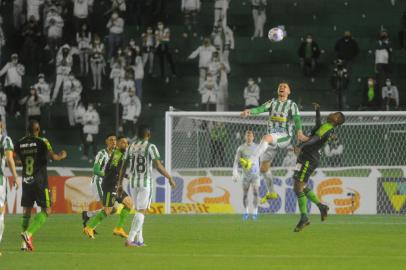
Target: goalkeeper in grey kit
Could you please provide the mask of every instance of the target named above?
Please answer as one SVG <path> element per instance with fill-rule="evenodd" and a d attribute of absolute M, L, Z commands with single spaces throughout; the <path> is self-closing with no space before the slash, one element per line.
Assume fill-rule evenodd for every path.
<path fill-rule="evenodd" d="M 249 216 L 248 201 L 248 193 L 250 186 L 252 186 L 253 194 L 253 204 L 254 208 L 252 217 L 255 221 L 257 218 L 258 210 L 259 192 L 260 182 L 259 159 L 253 159 L 256 153 L 258 145 L 254 141 L 254 134 L 252 130 L 247 130 L 245 134 L 245 143 L 238 147 L 234 161 L 233 168 L 233 179 L 236 183 L 240 179 L 240 175 L 238 171 L 238 164 L 241 163 L 241 160 L 248 159 L 252 159 L 252 165 L 249 169 L 243 168 L 242 175 L 243 201 L 244 211 L 243 220 L 248 220 Z"/>
<path fill-rule="evenodd" d="M 306 137 L 303 143 L 299 147 L 299 155 L 297 160 L 296 169 L 293 176 L 294 182 L 294 188 L 298 201 L 301 217 L 299 222 L 293 231 L 297 232 L 301 231 L 304 227 L 308 226 L 310 223 L 307 213 L 307 199 L 310 199 L 313 203 L 317 205 L 320 211 L 322 222 L 326 219 L 329 207 L 321 203 L 319 199 L 316 195 L 307 185 L 309 178 L 318 166 L 320 158 L 320 150 L 331 137 L 334 132 L 334 128 L 345 123 L 345 115 L 341 112 L 329 113 L 326 123 L 321 124 L 320 115 L 320 106 L 314 102 L 314 106 L 316 111 L 316 125 L 313 129 L 309 137 Z"/>

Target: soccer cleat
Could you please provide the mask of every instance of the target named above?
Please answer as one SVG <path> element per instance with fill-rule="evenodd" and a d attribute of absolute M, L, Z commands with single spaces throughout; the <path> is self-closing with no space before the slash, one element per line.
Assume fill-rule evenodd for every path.
<path fill-rule="evenodd" d="M 138 242 L 134 241 L 125 241 L 125 246 L 128 247 L 138 247 Z"/>
<path fill-rule="evenodd" d="M 33 240 L 32 242 L 32 237 L 29 233 L 25 231 L 25 232 L 20 233 L 23 240 L 26 244 L 28 252 L 29 251 L 34 251 Z"/>
<path fill-rule="evenodd" d="M 322 222 L 326 220 L 328 215 L 329 207 L 326 205 L 322 204 L 321 203 L 319 207 L 321 218 L 321 220 Z"/>
<path fill-rule="evenodd" d="M 260 202 L 261 204 L 265 204 L 268 200 L 272 199 L 276 199 L 278 198 L 278 194 L 275 192 L 267 192 L 265 196 L 261 198 Z"/>
<path fill-rule="evenodd" d="M 258 215 L 257 214 L 253 214 L 252 216 L 252 220 L 256 221 L 258 219 Z"/>
<path fill-rule="evenodd" d="M 250 159 L 240 158 L 240 160 L 239 160 L 242 167 L 245 171 L 247 171 L 251 169 L 252 165 L 252 163 Z"/>
<path fill-rule="evenodd" d="M 24 240 L 23 242 L 22 240 L 20 248 L 21 251 L 28 251 L 27 245 Z"/>
<path fill-rule="evenodd" d="M 138 247 L 145 247 L 146 246 L 144 242 L 137 242 Z"/>
<path fill-rule="evenodd" d="M 297 225 L 296 226 L 294 230 L 294 232 L 299 232 L 303 230 L 306 226 L 310 225 L 310 222 L 308 218 L 304 219 L 301 219 Z"/>
<path fill-rule="evenodd" d="M 90 218 L 87 216 L 87 211 L 82 211 L 82 221 L 83 227 L 84 229 L 87 225 L 87 221 L 88 222 Z"/>
<path fill-rule="evenodd" d="M 249 219 L 249 215 L 250 214 L 246 213 L 244 214 L 243 215 L 243 221 L 247 221 Z"/>
<path fill-rule="evenodd" d="M 128 236 L 128 235 L 124 230 L 123 228 L 116 227 L 115 229 L 114 227 L 113 234 L 114 235 L 119 236 L 123 238 L 127 238 Z"/>
<path fill-rule="evenodd" d="M 83 230 L 83 233 L 91 239 L 95 239 L 94 234 L 94 230 L 91 228 L 86 226 Z"/>

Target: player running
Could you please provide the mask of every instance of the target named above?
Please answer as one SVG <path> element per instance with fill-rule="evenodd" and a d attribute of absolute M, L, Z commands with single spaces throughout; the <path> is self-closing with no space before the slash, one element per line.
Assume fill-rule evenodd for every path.
<path fill-rule="evenodd" d="M 106 148 L 99 151 L 96 156 L 93 167 L 93 175 L 91 183 L 91 189 L 94 196 L 96 200 L 102 203 L 103 196 L 102 189 L 102 181 L 105 174 L 105 169 L 108 162 L 109 158 L 116 146 L 117 140 L 115 134 L 108 134 L 105 140 Z M 86 227 L 88 220 L 102 210 L 101 209 L 96 211 L 83 211 L 82 214 L 83 227 Z"/>
<path fill-rule="evenodd" d="M 17 173 L 13 156 L 14 147 L 11 138 L 4 134 L 3 133 L 3 122 L 0 121 L 0 163 L 1 161 L 0 168 L 0 244 L 1 242 L 5 226 L 4 224 L 5 210 L 5 206 L 7 183 L 7 178 L 5 175 L 5 169 L 6 161 L 11 172 L 14 180 L 14 184 L 16 189 L 18 189 L 20 185 Z M 0 256 L 2 255 L 0 251 Z"/>
<path fill-rule="evenodd" d="M 248 220 L 249 216 L 248 201 L 248 193 L 250 186 L 252 186 L 253 194 L 253 202 L 254 210 L 252 215 L 252 219 L 255 220 L 257 219 L 258 210 L 259 192 L 260 183 L 259 166 L 259 159 L 254 160 L 252 159 L 256 151 L 257 145 L 254 141 L 254 134 L 252 130 L 247 130 L 245 134 L 245 143 L 239 146 L 236 152 L 233 168 L 233 179 L 236 183 L 240 179 L 240 175 L 238 172 L 238 165 L 241 159 L 251 159 L 253 163 L 249 170 L 242 170 L 242 177 L 243 199 L 243 204 L 245 211 L 243 215 L 243 220 Z"/>
<path fill-rule="evenodd" d="M 268 190 L 267 194 L 261 199 L 261 203 L 265 203 L 268 199 L 277 199 L 277 194 L 274 190 L 271 171 L 270 170 L 271 163 L 277 152 L 277 149 L 282 149 L 291 144 L 293 133 L 293 122 L 295 127 L 297 138 L 299 141 L 303 141 L 305 136 L 303 134 L 302 129 L 302 125 L 298 107 L 295 102 L 289 99 L 288 98 L 291 92 L 288 83 L 283 81 L 278 85 L 278 97 L 271 100 L 258 107 L 244 110 L 241 114 L 242 117 L 254 116 L 264 112 L 269 112 L 267 135 L 263 136 L 255 154 L 252 159 L 242 159 L 241 163 L 244 169 L 250 169 L 251 167 L 252 160 L 257 160 L 261 157 L 260 171 L 266 182 Z"/>
<path fill-rule="evenodd" d="M 324 221 L 327 217 L 329 208 L 320 202 L 320 201 L 311 189 L 306 186 L 309 178 L 318 166 L 320 158 L 320 150 L 330 138 L 334 132 L 334 128 L 345 123 L 345 117 L 343 113 L 339 112 L 332 113 L 328 115 L 326 123 L 321 124 L 320 115 L 320 106 L 314 102 L 314 106 L 316 111 L 316 125 L 311 132 L 310 137 L 306 137 L 305 142 L 300 145 L 300 150 L 296 166 L 297 170 L 295 170 L 293 178 L 294 178 L 294 188 L 297 198 L 301 217 L 299 222 L 293 232 L 298 232 L 310 224 L 307 214 L 307 199 L 309 199 L 318 206 L 321 214 L 321 220 Z"/>
<path fill-rule="evenodd" d="M 128 150 L 125 165 L 121 171 L 121 178 L 129 165 L 130 167 L 130 186 L 133 199 L 137 211 L 133 219 L 130 232 L 125 245 L 131 247 L 140 247 L 145 246 L 143 236 L 143 228 L 144 220 L 150 205 L 152 196 L 152 167 L 154 166 L 162 175 L 168 179 L 172 188 L 177 187 L 173 179 L 169 174 L 161 163 L 159 153 L 155 145 L 149 142 L 151 136 L 151 132 L 149 126 L 141 125 L 138 130 L 138 141 L 132 143 Z"/>
<path fill-rule="evenodd" d="M 45 138 L 40 136 L 40 126 L 37 120 L 31 120 L 29 123 L 27 136 L 20 139 L 16 145 L 15 150 L 22 163 L 22 193 L 21 204 L 23 211 L 22 231 L 21 236 L 26 245 L 27 251 L 33 251 L 34 249 L 32 237 L 36 232 L 45 222 L 48 216 L 51 212 L 51 199 L 48 184 L 47 165 L 48 157 L 56 161 L 62 160 L 67 157 L 67 153 L 63 150 L 59 154 L 55 154 L 49 141 Z M 35 202 L 41 208 L 40 212 L 36 214 L 31 224 L 30 221 L 32 209 Z M 24 246 L 21 247 L 24 251 Z"/>
<path fill-rule="evenodd" d="M 115 201 L 124 204 L 124 207 L 121 211 L 119 220 L 117 225 L 112 234 L 125 238 L 129 237 L 123 228 L 125 221 L 129 214 L 133 206 L 133 201 L 122 189 L 120 193 L 120 185 L 119 174 L 124 162 L 124 155 L 128 147 L 128 139 L 124 137 L 120 137 L 117 144 L 118 148 L 111 153 L 110 157 L 105 169 L 105 175 L 102 181 L 103 206 L 103 210 L 99 212 L 90 220 L 88 225 L 82 230 L 90 239 L 94 239 L 94 230 L 107 216 L 111 214 Z"/>

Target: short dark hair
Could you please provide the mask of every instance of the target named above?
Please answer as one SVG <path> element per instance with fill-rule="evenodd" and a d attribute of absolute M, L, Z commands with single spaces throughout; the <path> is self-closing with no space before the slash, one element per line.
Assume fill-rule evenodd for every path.
<path fill-rule="evenodd" d="M 147 125 L 143 124 L 138 127 L 138 129 L 137 134 L 138 138 L 143 139 L 146 134 L 151 132 L 150 127 Z"/>
<path fill-rule="evenodd" d="M 33 134 L 35 130 L 34 129 L 35 125 L 38 125 L 39 127 L 39 122 L 36 120 L 30 120 L 28 126 L 27 130 L 29 134 Z"/>
<path fill-rule="evenodd" d="M 337 112 L 338 116 L 339 114 L 338 120 L 338 124 L 340 125 L 344 123 L 345 121 L 345 115 L 341 112 Z"/>
<path fill-rule="evenodd" d="M 109 133 L 105 136 L 105 140 L 106 140 L 110 137 L 114 136 L 115 138 L 116 134 L 114 133 Z"/>

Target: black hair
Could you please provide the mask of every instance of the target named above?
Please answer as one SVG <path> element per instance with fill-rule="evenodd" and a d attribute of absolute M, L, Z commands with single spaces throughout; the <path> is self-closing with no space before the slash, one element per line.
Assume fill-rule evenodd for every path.
<path fill-rule="evenodd" d="M 138 127 L 137 135 L 139 139 L 143 139 L 144 138 L 146 134 L 151 132 L 150 127 L 147 125 L 143 124 Z"/>
<path fill-rule="evenodd" d="M 30 120 L 28 126 L 27 130 L 29 134 L 33 135 L 35 130 L 34 129 L 34 128 L 37 124 L 39 127 L 39 122 L 36 120 Z"/>
<path fill-rule="evenodd" d="M 114 133 L 109 133 L 105 136 L 105 140 L 106 140 L 110 137 L 115 136 L 117 135 Z"/>

